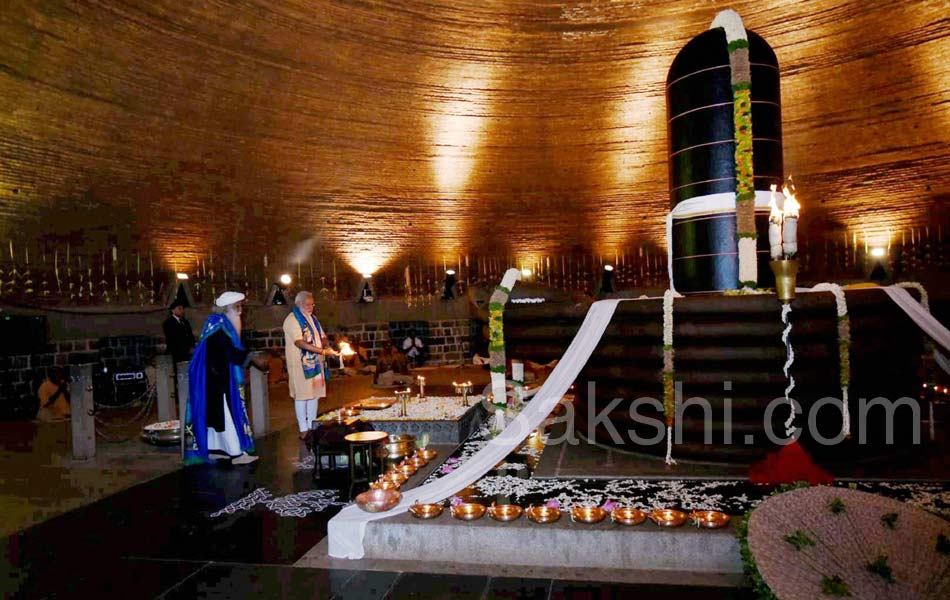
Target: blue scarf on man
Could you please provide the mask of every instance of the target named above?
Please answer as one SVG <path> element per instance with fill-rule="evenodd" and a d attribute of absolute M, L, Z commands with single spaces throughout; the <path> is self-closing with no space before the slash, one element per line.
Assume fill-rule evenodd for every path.
<path fill-rule="evenodd" d="M 185 465 L 211 462 L 207 445 L 206 380 L 206 342 L 209 336 L 223 329 L 237 349 L 243 349 L 239 335 L 227 318 L 220 314 L 212 314 L 203 325 L 200 339 L 196 347 L 189 366 L 189 393 L 186 414 L 186 428 L 193 436 L 193 442 L 186 449 L 184 461 Z M 254 438 L 247 433 L 247 417 L 241 394 L 245 381 L 244 370 L 238 365 L 232 365 L 228 395 L 233 423 L 243 452 L 254 452 Z"/>
<path fill-rule="evenodd" d="M 310 323 L 298 306 L 294 306 L 293 313 L 302 331 L 304 341 L 311 344 L 316 345 L 316 340 L 320 339 L 320 345 L 326 348 L 327 342 L 324 333 L 318 319 L 312 315 L 311 316 L 316 327 L 316 331 L 311 327 Z M 325 382 L 329 380 L 329 368 L 325 361 L 320 361 L 317 353 L 304 349 L 300 349 L 303 368 L 305 378 L 310 379 L 316 377 L 322 370 Z"/>

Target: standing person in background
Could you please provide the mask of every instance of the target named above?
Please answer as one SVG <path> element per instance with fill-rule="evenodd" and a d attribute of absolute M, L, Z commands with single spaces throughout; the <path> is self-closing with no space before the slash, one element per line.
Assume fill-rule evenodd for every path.
<path fill-rule="evenodd" d="M 185 310 L 184 305 L 178 299 L 169 306 L 170 316 L 163 322 L 162 327 L 166 344 L 166 353 L 171 355 L 175 363 L 190 360 L 191 356 L 195 349 L 196 341 L 191 325 L 184 315 Z"/>
<path fill-rule="evenodd" d="M 253 463 L 259 457 L 248 454 L 256 451 L 243 397 L 244 391 L 245 369 L 250 362 L 266 373 L 268 366 L 265 360 L 254 357 L 243 345 L 240 338 L 242 305 L 245 297 L 241 292 L 226 291 L 216 300 L 213 314 L 209 316 L 202 329 L 200 338 L 189 366 L 189 394 L 186 419 L 186 429 L 193 437 L 192 445 L 185 452 L 185 464 L 209 463 L 213 458 L 230 458 L 233 465 Z"/>
<path fill-rule="evenodd" d="M 189 361 L 195 349 L 196 341 L 191 325 L 184 315 L 185 311 L 184 303 L 177 299 L 169 306 L 170 316 L 163 322 L 162 327 L 166 345 L 166 353 L 172 356 L 172 363 L 173 381 L 178 382 L 178 366 L 180 362 Z M 180 406 L 180 400 L 178 396 L 178 384 L 172 386 L 174 399 L 176 406 Z"/>
<path fill-rule="evenodd" d="M 314 297 L 311 292 L 301 291 L 296 295 L 294 309 L 286 318 L 283 324 L 289 392 L 294 401 L 301 441 L 308 441 L 310 436 L 312 421 L 316 419 L 319 399 L 326 396 L 326 384 L 329 372 L 326 363 L 326 357 L 339 355 L 332 348 L 319 322 L 314 314 Z"/>

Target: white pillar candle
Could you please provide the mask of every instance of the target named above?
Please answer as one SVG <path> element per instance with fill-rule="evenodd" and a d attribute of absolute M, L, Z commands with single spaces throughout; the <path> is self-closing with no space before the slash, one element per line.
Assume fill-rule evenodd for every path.
<path fill-rule="evenodd" d="M 518 361 L 512 360 L 512 381 L 523 383 L 524 381 L 524 364 L 522 361 Z"/>
<path fill-rule="evenodd" d="M 798 250 L 797 241 L 797 225 L 798 219 L 793 217 L 786 216 L 783 225 L 783 241 L 782 246 L 785 256 L 791 256 L 796 254 Z"/>
<path fill-rule="evenodd" d="M 782 224 L 783 214 L 781 209 L 778 205 L 776 191 L 776 186 L 774 183 L 771 187 L 769 226 L 768 230 L 770 249 L 770 255 L 772 260 L 780 260 L 782 257 Z"/>
<path fill-rule="evenodd" d="M 796 254 L 798 250 L 797 241 L 797 225 L 799 214 L 800 206 L 793 192 L 789 190 L 788 185 L 783 188 L 783 193 L 785 197 L 784 204 L 783 233 L 782 232 L 783 250 L 786 257 Z"/>

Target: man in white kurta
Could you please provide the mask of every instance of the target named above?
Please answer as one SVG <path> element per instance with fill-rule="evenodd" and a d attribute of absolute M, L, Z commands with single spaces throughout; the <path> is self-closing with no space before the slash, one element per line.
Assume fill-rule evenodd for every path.
<path fill-rule="evenodd" d="M 322 366 L 327 356 L 333 356 L 337 353 L 332 349 L 317 320 L 313 315 L 314 299 L 312 292 L 300 291 L 295 298 L 295 306 L 306 320 L 310 329 L 302 327 L 297 314 L 291 311 L 283 323 L 289 391 L 295 403 L 295 408 L 301 440 L 305 440 L 310 433 L 312 421 L 317 417 L 318 400 L 326 396 L 326 382 Z M 315 353 L 319 363 L 316 375 L 308 378 L 305 373 L 304 356 L 306 352 Z"/>

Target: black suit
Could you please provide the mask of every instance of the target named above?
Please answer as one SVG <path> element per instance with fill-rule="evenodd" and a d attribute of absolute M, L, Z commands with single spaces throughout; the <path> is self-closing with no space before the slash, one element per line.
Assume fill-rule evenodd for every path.
<path fill-rule="evenodd" d="M 191 352 L 194 348 L 196 344 L 196 340 L 189 322 L 185 318 L 177 319 L 172 315 L 164 321 L 162 326 L 166 342 L 166 353 L 172 355 L 174 362 L 178 362 L 190 360 Z"/>

